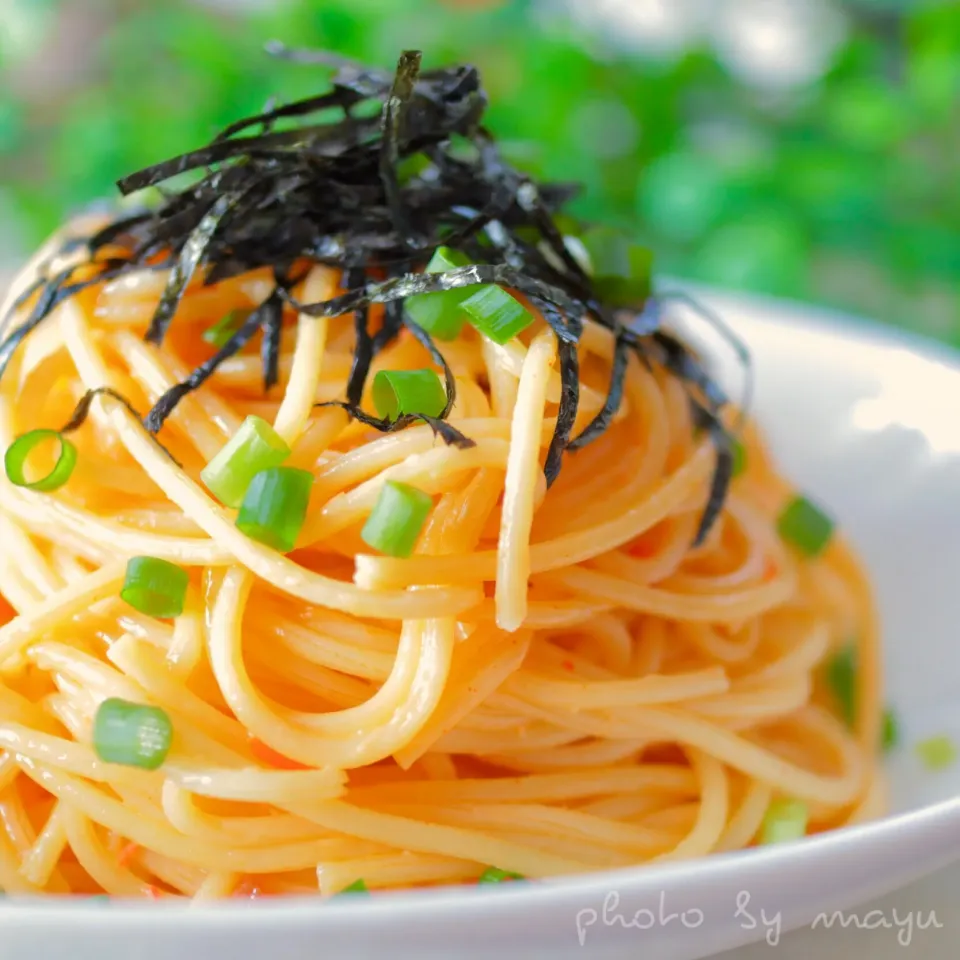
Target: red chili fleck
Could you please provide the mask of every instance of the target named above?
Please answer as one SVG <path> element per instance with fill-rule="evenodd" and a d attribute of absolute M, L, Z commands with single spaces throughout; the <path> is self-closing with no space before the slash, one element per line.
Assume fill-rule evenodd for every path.
<path fill-rule="evenodd" d="M 139 844 L 134 842 L 130 842 L 123 847 L 117 856 L 116 861 L 118 866 L 123 867 L 127 865 L 130 860 L 137 852 L 140 848 Z"/>
<path fill-rule="evenodd" d="M 572 671 L 576 668 L 572 660 L 567 659 L 562 662 L 563 668 L 568 671 Z"/>

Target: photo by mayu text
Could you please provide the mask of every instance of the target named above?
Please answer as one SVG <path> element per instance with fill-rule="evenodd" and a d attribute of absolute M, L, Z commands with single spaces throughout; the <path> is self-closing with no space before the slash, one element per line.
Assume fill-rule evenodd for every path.
<path fill-rule="evenodd" d="M 713 905 L 713 915 L 697 906 L 673 904 L 665 890 L 653 898 L 630 904 L 623 902 L 618 891 L 609 891 L 600 905 L 584 907 L 576 913 L 575 922 L 579 944 L 585 947 L 591 929 L 606 926 L 642 932 L 667 927 L 694 930 L 712 922 L 726 922 L 731 919 L 745 931 L 759 931 L 770 946 L 778 946 L 783 932 L 782 911 L 756 905 L 749 891 L 740 891 L 730 906 L 728 916 L 721 916 L 722 908 Z M 898 911 L 894 908 L 889 911 L 875 909 L 860 914 L 840 911 L 820 912 L 811 925 L 811 929 L 854 929 L 868 931 L 884 929 L 894 931 L 900 946 L 909 947 L 913 941 L 914 932 L 944 928 L 934 911 Z"/>

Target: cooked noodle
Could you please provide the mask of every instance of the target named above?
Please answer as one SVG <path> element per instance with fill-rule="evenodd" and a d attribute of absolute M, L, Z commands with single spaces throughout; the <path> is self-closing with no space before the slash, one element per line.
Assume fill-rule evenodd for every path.
<path fill-rule="evenodd" d="M 469 331 L 446 352 L 457 378 L 458 400 L 449 420 L 476 443 L 464 450 L 442 444 L 425 424 L 383 436 L 316 402 L 339 396 L 352 356 L 352 320 L 292 316 L 282 338 L 281 385 L 263 396 L 252 356 L 242 352 L 179 405 L 159 435 L 167 454 L 120 401 L 102 394 L 74 439 L 80 456 L 70 484 L 50 494 L 24 490 L 0 476 L 0 590 L 10 610 L 0 631 L 0 887 L 9 892 L 195 897 L 338 892 L 360 877 L 371 889 L 471 882 L 489 865 L 534 879 L 710 854 L 752 845 L 773 797 L 804 800 L 815 833 L 875 814 L 883 801 L 875 760 L 881 702 L 877 624 L 864 572 L 838 535 L 817 560 L 803 559 L 779 539 L 775 518 L 794 491 L 777 474 L 755 429 L 747 430 L 747 471 L 735 480 L 719 521 L 702 546 L 691 547 L 715 462 L 711 441 L 694 430 L 685 396 L 675 378 L 630 356 L 623 407 L 607 433 L 567 460 L 549 491 L 541 471 L 560 400 L 555 337 L 542 326 L 500 348 Z M 60 306 L 0 380 L 0 446 L 33 427 L 60 425 L 86 390 L 110 386 L 143 412 L 202 358 L 202 326 L 263 296 L 263 278 L 247 276 L 189 290 L 162 349 L 141 340 L 166 277 L 147 271 L 83 291 Z M 288 557 L 245 536 L 199 480 L 199 471 L 252 411 L 269 420 L 315 478 L 310 509 L 296 549 Z M 174 725 L 173 749 L 159 771 L 103 763 L 90 741 L 94 712 L 107 696 L 163 707 Z M 386 479 L 408 482 L 433 495 L 436 507 L 411 559 L 374 555 L 358 535 Z M 173 622 L 140 615 L 118 597 L 127 559 L 136 554 L 169 559 L 191 571 L 186 608 Z M 589 323 L 578 352 L 584 382 L 576 429 L 584 428 L 602 405 L 614 350 L 610 331 Z M 823 662 L 851 638 L 858 639 L 858 717 L 854 733 L 838 718 L 818 678 Z M 427 355 L 406 332 L 375 358 L 373 370 L 428 367 Z M 337 272 L 316 266 L 298 291 L 303 302 L 329 298 L 338 288 Z"/>

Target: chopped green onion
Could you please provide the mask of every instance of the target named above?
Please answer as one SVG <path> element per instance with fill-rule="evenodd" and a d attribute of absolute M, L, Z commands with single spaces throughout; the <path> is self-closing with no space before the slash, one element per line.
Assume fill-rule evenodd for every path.
<path fill-rule="evenodd" d="M 222 318 L 203 332 L 201 336 L 204 341 L 218 349 L 223 347 L 227 342 L 242 326 L 248 315 L 249 311 L 235 310 L 228 313 Z"/>
<path fill-rule="evenodd" d="M 260 471 L 251 480 L 237 515 L 236 526 L 249 537 L 285 553 L 292 550 L 305 520 L 313 479 L 312 474 L 304 470 L 277 466 Z"/>
<path fill-rule="evenodd" d="M 746 448 L 742 441 L 734 439 L 732 447 L 733 464 L 732 471 L 732 477 L 738 477 L 745 471 L 747 462 L 747 453 Z"/>
<path fill-rule="evenodd" d="M 939 735 L 927 739 L 916 744 L 916 751 L 924 765 L 931 770 L 941 770 L 952 765 L 957 760 L 957 749 L 952 740 L 947 735 Z"/>
<path fill-rule="evenodd" d="M 39 491 L 51 491 L 62 486 L 69 480 L 77 461 L 77 451 L 75 446 L 58 431 L 50 429 L 35 429 L 17 437 L 6 451 L 4 461 L 6 475 L 13 485 Z M 27 478 L 26 470 L 27 462 L 33 451 L 49 441 L 55 441 L 60 445 L 56 461 L 48 473 L 32 481 Z"/>
<path fill-rule="evenodd" d="M 598 227 L 587 231 L 581 239 L 590 261 L 594 287 L 600 297 L 614 306 L 624 306 L 643 303 L 651 292 L 652 253 L 646 248 L 633 243 L 619 231 L 608 227 Z"/>
<path fill-rule="evenodd" d="M 853 728 L 856 724 L 858 699 L 857 694 L 857 652 L 854 643 L 849 643 L 837 652 L 825 665 L 825 678 L 834 698 L 838 712 L 849 727 Z M 884 711 L 882 719 L 880 743 L 882 751 L 887 751 L 895 747 L 899 739 L 899 732 L 897 718 L 893 711 L 889 708 Z"/>
<path fill-rule="evenodd" d="M 802 838 L 806 833 L 809 815 L 807 805 L 800 800 L 779 799 L 771 802 L 764 817 L 761 833 L 761 841 L 764 845 L 790 841 Z"/>
<path fill-rule="evenodd" d="M 462 309 L 468 315 L 471 325 L 482 334 L 498 344 L 503 345 L 507 343 L 534 321 L 534 317 L 515 297 L 499 286 L 487 284 L 482 286 L 462 302 Z"/>
<path fill-rule="evenodd" d="M 833 521 L 817 506 L 805 497 L 798 496 L 785 507 L 778 520 L 778 530 L 782 539 L 794 546 L 808 557 L 813 558 L 820 554 L 828 544 L 833 530 Z"/>
<path fill-rule="evenodd" d="M 248 416 L 234 435 L 201 472 L 200 477 L 209 490 L 225 505 L 234 508 L 240 504 L 253 476 L 262 470 L 280 465 L 290 454 L 290 448 L 268 422 L 256 416 Z"/>
<path fill-rule="evenodd" d="M 425 270 L 428 273 L 441 273 L 471 264 L 471 260 L 465 254 L 450 247 L 440 246 L 435 251 Z"/>
<path fill-rule="evenodd" d="M 848 644 L 836 653 L 826 664 L 826 678 L 835 698 L 841 716 L 851 728 L 855 724 L 857 709 L 857 660 L 856 649 L 853 644 Z"/>
<path fill-rule="evenodd" d="M 362 878 L 359 878 L 339 892 L 342 894 L 355 893 L 369 893 L 369 890 L 365 882 Z"/>
<path fill-rule="evenodd" d="M 520 874 L 490 866 L 478 878 L 477 883 L 498 883 L 510 880 L 521 880 L 526 879 Z"/>
<path fill-rule="evenodd" d="M 881 739 L 881 747 L 884 752 L 891 750 L 898 744 L 900 737 L 899 727 L 896 715 L 892 710 L 888 708 L 884 712 L 882 720 Z"/>
<path fill-rule="evenodd" d="M 447 400 L 445 388 L 438 375 L 430 369 L 379 371 L 374 378 L 372 390 L 373 403 L 380 417 L 393 421 L 403 414 L 421 414 L 436 417 L 443 413 Z"/>
<path fill-rule="evenodd" d="M 158 618 L 178 617 L 183 611 L 189 578 L 186 570 L 166 560 L 147 556 L 138 556 L 130 559 L 127 564 L 124 583 L 120 591 L 121 598 L 141 613 Z"/>
<path fill-rule="evenodd" d="M 101 703 L 95 716 L 93 732 L 93 746 L 98 757 L 104 762 L 153 770 L 159 768 L 167 757 L 172 743 L 173 727 L 168 714 L 160 708 L 131 702 L 116 698 L 110 698 Z"/>
<path fill-rule="evenodd" d="M 432 162 L 426 154 L 422 153 L 418 153 L 406 157 L 400 160 L 397 165 L 397 176 L 398 180 L 401 185 L 406 185 L 412 180 L 420 176 L 432 167 Z"/>
<path fill-rule="evenodd" d="M 433 506 L 433 499 L 426 493 L 410 485 L 386 480 L 376 503 L 361 532 L 361 537 L 368 545 L 389 556 L 405 558 L 412 554 L 424 524 Z"/>
<path fill-rule="evenodd" d="M 453 340 L 459 335 L 466 319 L 460 304 L 472 293 L 472 288 L 455 288 L 448 290 L 410 296 L 404 302 L 404 308 L 413 320 L 431 335 L 443 340 Z M 428 273 L 441 273 L 470 264 L 470 260 L 465 255 L 448 247 L 438 247 L 424 271 Z"/>

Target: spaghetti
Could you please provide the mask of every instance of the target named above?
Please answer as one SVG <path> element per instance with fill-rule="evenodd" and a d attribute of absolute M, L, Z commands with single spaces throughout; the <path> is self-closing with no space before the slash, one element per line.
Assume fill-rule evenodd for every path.
<path fill-rule="evenodd" d="M 826 831 L 879 813 L 884 799 L 875 760 L 880 734 L 881 696 L 878 630 L 869 586 L 854 555 L 835 531 L 813 552 L 782 518 L 798 502 L 751 425 L 742 436 L 742 465 L 706 531 L 702 516 L 715 500 L 716 433 L 697 422 L 687 386 L 667 359 L 620 353 L 617 331 L 588 314 L 573 346 L 559 337 L 545 306 L 521 295 L 533 322 L 503 345 L 469 325 L 438 355 L 414 330 L 396 329 L 370 352 L 360 394 L 341 403 L 360 348 L 355 309 L 333 310 L 354 289 L 347 270 L 308 260 L 261 338 L 276 345 L 277 386 L 263 393 L 254 347 L 241 345 L 167 412 L 155 437 L 139 419 L 218 352 L 201 334 L 232 311 L 247 315 L 270 296 L 270 278 L 253 269 L 186 285 L 172 311 L 169 336 L 144 340 L 177 268 L 133 263 L 114 271 L 122 249 L 65 265 L 86 272 L 8 359 L 0 390 L 0 445 L 5 451 L 31 430 L 69 423 L 79 402 L 90 415 L 70 428 L 77 461 L 66 483 L 40 491 L 0 476 L 0 586 L 6 610 L 0 630 L 0 887 L 8 893 L 219 898 L 469 883 L 480 877 L 539 879 L 736 850 L 759 842 L 776 799 L 799 800 L 807 817 L 799 833 Z M 200 474 L 252 415 L 266 421 L 289 452 L 281 468 L 310 473 L 310 498 L 292 550 L 278 550 L 237 527 L 238 509 L 215 498 Z M 379 371 L 437 370 L 453 379 L 450 410 L 386 433 L 372 415 L 372 382 Z M 390 555 L 368 546 L 364 528 L 390 483 L 428 495 L 432 504 L 412 555 Z M 123 703 L 167 718 L 172 734 L 149 764 L 103 756 L 104 703 L 123 730 Z M 154 617 L 121 598 L 133 557 L 166 561 L 187 573 L 175 616 Z M 854 637 L 857 647 L 856 716 L 851 730 L 821 679 L 821 666 Z M 556 476 L 544 476 L 559 433 L 579 437 L 606 412 L 609 384 L 622 375 L 622 396 L 590 444 L 570 444 Z M 11 296 L 14 336 L 37 310 L 39 259 L 20 277 Z M 581 389 L 570 423 L 560 431 L 571 368 Z M 372 338 L 390 325 L 391 306 L 365 309 Z"/>

